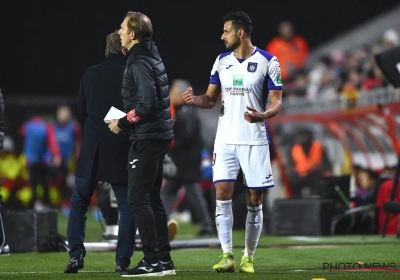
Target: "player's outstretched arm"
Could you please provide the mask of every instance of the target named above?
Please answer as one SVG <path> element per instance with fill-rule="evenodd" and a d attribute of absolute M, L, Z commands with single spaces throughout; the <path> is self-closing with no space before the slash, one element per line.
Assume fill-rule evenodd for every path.
<path fill-rule="evenodd" d="M 182 95 L 183 100 L 188 104 L 192 104 L 198 107 L 206 109 L 210 109 L 214 107 L 218 99 L 220 92 L 220 86 L 215 84 L 209 84 L 207 91 L 205 94 L 198 96 L 194 96 L 193 91 L 193 90 L 190 86 Z"/>

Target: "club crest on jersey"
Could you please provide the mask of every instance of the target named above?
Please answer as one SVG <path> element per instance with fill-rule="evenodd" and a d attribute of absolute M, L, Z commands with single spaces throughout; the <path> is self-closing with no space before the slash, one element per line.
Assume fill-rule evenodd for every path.
<path fill-rule="evenodd" d="M 250 72 L 254 72 L 258 69 L 257 68 L 258 63 L 252 62 L 248 62 L 248 64 L 247 71 Z"/>

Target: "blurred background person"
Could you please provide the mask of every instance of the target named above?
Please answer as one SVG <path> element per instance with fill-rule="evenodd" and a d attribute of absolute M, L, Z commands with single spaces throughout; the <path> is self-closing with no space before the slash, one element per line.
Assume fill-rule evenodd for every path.
<path fill-rule="evenodd" d="M 32 197 L 32 189 L 28 181 L 28 172 L 26 168 L 26 160 L 24 154 L 19 154 L 16 152 L 15 141 L 11 136 L 5 134 L 3 149 L 0 153 L 0 194 L 3 198 L 3 203 L 8 210 L 21 209 L 28 207 Z"/>
<path fill-rule="evenodd" d="M 330 57 L 321 57 L 317 63 L 311 68 L 307 76 L 308 84 L 306 88 L 306 98 L 312 100 L 323 99 L 327 100 L 335 97 L 336 90 L 336 86 L 335 82 L 336 74 L 332 67 L 332 61 Z"/>
<path fill-rule="evenodd" d="M 358 179 L 358 185 L 355 192 L 351 198 L 351 201 L 354 203 L 353 206 L 356 207 L 362 206 L 375 203 L 376 199 L 376 193 L 375 184 L 379 177 L 375 171 L 368 169 L 362 169 L 357 173 Z"/>
<path fill-rule="evenodd" d="M 377 180 L 378 185 L 376 189 L 376 203 L 378 219 L 377 218 L 378 233 L 382 234 L 384 224 L 386 217 L 387 212 L 383 209 L 384 204 L 390 201 L 390 198 L 393 186 L 396 167 L 396 165 L 391 166 L 386 166 L 381 172 L 379 180 Z M 398 233 L 399 219 L 399 214 L 395 213 L 390 213 L 386 229 L 385 234 L 390 235 L 394 235 Z M 399 181 L 393 200 L 393 202 L 400 202 L 400 183 Z"/>
<path fill-rule="evenodd" d="M 36 115 L 25 122 L 20 129 L 20 134 L 24 139 L 24 152 L 26 159 L 26 163 L 29 174 L 29 181 L 32 187 L 32 199 L 30 203 L 30 208 L 37 210 L 44 210 L 49 209 L 50 205 L 49 188 L 49 181 L 50 177 L 49 165 L 60 166 L 61 162 L 61 155 L 59 147 L 57 143 L 54 127 L 44 120 L 42 116 Z M 40 185 L 42 187 L 43 193 L 41 199 L 38 199 L 38 189 Z M 51 157 L 51 162 L 48 161 L 48 151 L 50 151 Z"/>
<path fill-rule="evenodd" d="M 4 230 L 4 225 L 3 216 L 4 218 L 3 211 L 3 206 L 2 195 L 0 195 L 0 257 L 10 255 L 10 249 L 8 244 L 7 243 L 7 242 Z"/>
<path fill-rule="evenodd" d="M 293 191 L 294 198 L 308 197 L 318 193 L 317 184 L 322 174 L 330 169 L 329 167 L 325 167 L 326 159 L 324 155 L 324 148 L 321 142 L 314 138 L 313 132 L 308 129 L 302 129 L 296 138 L 296 142 L 291 149 L 291 155 L 295 171 L 291 176 L 291 184 Z"/>
<path fill-rule="evenodd" d="M 394 48 L 400 45 L 400 38 L 399 33 L 393 28 L 389 28 L 391 29 L 386 30 L 383 35 L 382 38 L 382 44 L 383 50 Z"/>
<path fill-rule="evenodd" d="M 366 78 L 362 81 L 362 89 L 364 90 L 368 90 L 376 88 L 384 87 L 388 86 L 388 83 L 382 72 L 382 71 L 375 63 L 372 67 L 372 69 L 368 70 Z"/>
<path fill-rule="evenodd" d="M 81 129 L 78 123 L 72 119 L 72 114 L 71 109 L 68 105 L 63 105 L 58 107 L 56 113 L 56 121 L 52 125 L 55 132 L 56 140 L 60 150 L 61 158 L 61 162 L 59 166 L 54 166 L 52 172 L 52 178 L 59 188 L 61 196 L 61 209 L 63 214 L 68 215 L 69 213 L 71 194 L 72 193 L 71 188 L 67 183 L 67 177 L 69 173 L 71 161 L 75 162 L 78 156 L 81 142 Z"/>
<path fill-rule="evenodd" d="M 349 192 L 350 196 L 351 197 L 355 196 L 356 192 L 360 185 L 360 178 L 359 174 L 363 169 L 363 167 L 357 164 L 353 164 L 351 167 L 351 171 L 350 176 L 351 174 L 350 181 L 350 188 Z"/>
<path fill-rule="evenodd" d="M 4 100 L 2 92 L 0 87 L 0 152 L 3 148 L 3 143 L 5 131 L 5 127 L 4 112 Z"/>
<path fill-rule="evenodd" d="M 96 188 L 97 198 L 97 204 L 101 214 L 99 218 L 103 219 L 105 223 L 104 230 L 102 236 L 102 240 L 107 241 L 114 241 L 114 242 L 118 240 L 118 232 L 119 228 L 118 224 L 119 220 L 119 216 L 118 205 L 116 199 L 115 194 L 110 183 L 104 182 L 99 182 Z"/>
<path fill-rule="evenodd" d="M 302 70 L 298 72 L 298 73 L 291 83 L 287 84 L 285 90 L 286 88 L 286 90 L 285 94 L 287 98 L 287 102 L 291 102 L 293 100 L 289 100 L 295 98 L 293 101 L 296 102 L 297 97 L 298 98 L 303 98 L 306 96 L 307 92 L 308 85 L 309 83 L 307 73 L 303 70 Z"/>
<path fill-rule="evenodd" d="M 377 196 L 377 191 L 375 188 L 376 183 L 379 178 L 378 173 L 372 170 L 363 168 L 358 173 L 358 182 L 359 184 L 354 195 L 350 199 L 354 207 L 367 206 L 365 205 L 376 204 Z M 355 214 L 355 221 L 350 233 L 361 234 L 376 234 L 376 226 L 374 217 L 374 213 L 368 212 L 361 212 Z"/>
<path fill-rule="evenodd" d="M 280 64 L 282 81 L 284 85 L 288 82 L 292 81 L 295 76 L 296 76 L 297 72 L 304 69 L 304 66 L 309 54 L 309 47 L 306 39 L 301 36 L 296 34 L 293 24 L 289 21 L 281 21 L 278 26 L 278 36 L 274 37 L 271 41 L 269 41 L 266 47 L 266 51 L 274 55 L 278 58 Z"/>
<path fill-rule="evenodd" d="M 5 238 L 4 229 L 3 217 L 2 212 L 2 204 L 3 206 L 1 191 L 0 193 L 0 256 L 8 255 L 10 254 L 10 250 Z M 4 123 L 4 102 L 2 92 L 0 88 L 0 151 L 2 154 L 3 150 L 3 144 L 5 128 Z"/>
<path fill-rule="evenodd" d="M 202 178 L 202 158 L 203 142 L 201 134 L 201 125 L 200 120 L 193 106 L 186 105 L 182 98 L 182 94 L 190 85 L 189 81 L 178 79 L 171 82 L 170 95 L 171 111 L 173 122 L 173 128 L 175 139 L 171 148 L 168 154 L 177 167 L 177 173 L 173 176 L 165 175 L 166 181 L 164 186 L 161 190 L 161 195 L 167 216 L 170 217 L 173 207 L 173 205 L 177 198 L 177 194 L 182 185 L 185 189 L 186 198 L 190 206 L 193 213 L 201 223 L 202 228 L 199 235 L 211 235 L 215 233 L 213 222 L 209 213 L 206 201 L 199 184 Z"/>
<path fill-rule="evenodd" d="M 20 187 L 24 185 L 25 181 L 23 177 L 23 173 L 25 166 L 17 154 L 15 153 L 14 148 L 15 147 L 13 139 L 9 136 L 5 134 L 3 148 L 0 152 L 0 195 L 2 195 L 3 203 L 8 204 L 8 208 L 18 208 L 18 207 L 12 197 Z M 8 202 L 11 197 L 11 202 L 9 204 Z"/>

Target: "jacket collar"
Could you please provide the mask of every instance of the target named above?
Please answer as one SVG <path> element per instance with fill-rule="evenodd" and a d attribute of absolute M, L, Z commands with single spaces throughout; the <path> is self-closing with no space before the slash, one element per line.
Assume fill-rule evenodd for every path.
<path fill-rule="evenodd" d="M 145 41 L 135 44 L 128 52 L 127 54 L 130 55 L 141 55 L 151 57 L 157 60 L 160 60 L 160 58 L 158 50 L 154 42 L 149 40 L 145 40 Z"/>
<path fill-rule="evenodd" d="M 126 59 L 128 58 L 121 53 L 117 53 L 119 54 L 110 54 L 107 58 L 106 56 L 105 63 L 108 64 L 117 64 L 126 63 Z"/>

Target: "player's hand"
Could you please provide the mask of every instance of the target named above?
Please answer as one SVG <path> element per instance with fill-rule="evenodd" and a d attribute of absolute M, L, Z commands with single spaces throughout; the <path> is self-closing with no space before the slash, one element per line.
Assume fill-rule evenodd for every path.
<path fill-rule="evenodd" d="M 246 106 L 248 111 L 244 113 L 244 119 L 250 123 L 260 122 L 264 122 L 265 118 L 265 115 L 257 110 L 251 107 L 247 106 Z"/>
<path fill-rule="evenodd" d="M 112 119 L 114 120 L 108 120 L 107 122 L 109 125 L 108 126 L 110 130 L 111 131 L 116 134 L 120 133 L 122 131 L 118 126 L 118 121 L 120 120 L 116 119 Z"/>
<path fill-rule="evenodd" d="M 193 96 L 193 91 L 192 87 L 188 87 L 184 93 L 183 92 L 182 97 L 185 103 L 188 104 L 192 104 L 193 102 L 194 97 Z"/>

